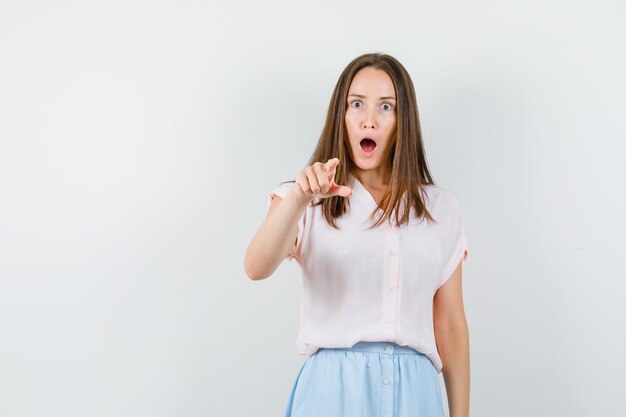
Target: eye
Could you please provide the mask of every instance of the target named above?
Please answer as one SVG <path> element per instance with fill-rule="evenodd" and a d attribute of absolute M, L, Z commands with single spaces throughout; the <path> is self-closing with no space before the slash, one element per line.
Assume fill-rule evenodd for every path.
<path fill-rule="evenodd" d="M 389 111 L 392 107 L 393 106 L 389 103 L 383 103 L 382 106 L 389 106 L 389 109 L 388 107 Z"/>
<path fill-rule="evenodd" d="M 355 107 L 354 105 L 355 103 L 359 103 L 360 104 L 360 100 L 354 100 L 351 102 L 351 106 L 352 104 L 354 108 Z M 363 105 L 360 105 L 357 107 L 355 108 L 359 108 Z"/>

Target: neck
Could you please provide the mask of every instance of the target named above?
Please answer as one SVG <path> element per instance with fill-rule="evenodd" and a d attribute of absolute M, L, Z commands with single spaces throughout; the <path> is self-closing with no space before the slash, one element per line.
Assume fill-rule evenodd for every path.
<path fill-rule="evenodd" d="M 360 183 L 369 188 L 376 189 L 384 189 L 390 186 L 391 174 L 389 171 L 383 172 L 379 169 L 375 170 L 365 170 L 357 169 L 354 175 L 359 181 Z"/>

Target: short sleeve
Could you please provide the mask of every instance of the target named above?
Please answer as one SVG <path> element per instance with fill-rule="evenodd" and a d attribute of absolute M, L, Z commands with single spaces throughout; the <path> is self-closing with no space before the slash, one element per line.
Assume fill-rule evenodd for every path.
<path fill-rule="evenodd" d="M 443 256 L 442 271 L 438 283 L 437 288 L 441 287 L 451 276 L 460 262 L 465 262 L 469 254 L 469 248 L 464 229 L 464 221 L 462 212 L 456 198 L 448 191 L 443 211 L 445 215 L 441 217 L 444 222 L 443 250 L 442 251 Z"/>
<path fill-rule="evenodd" d="M 286 256 L 289 261 L 294 260 L 294 259 L 300 264 L 301 258 L 300 259 L 301 251 L 301 243 L 305 226 L 306 216 L 306 209 L 301 216 L 298 221 L 298 226 L 297 238 L 295 243 L 291 250 Z M 283 184 L 269 192 L 269 196 L 267 208 L 269 212 L 269 207 L 274 196 L 278 196 L 284 199 L 284 198 L 289 190 L 295 183 L 293 182 L 289 182 Z"/>

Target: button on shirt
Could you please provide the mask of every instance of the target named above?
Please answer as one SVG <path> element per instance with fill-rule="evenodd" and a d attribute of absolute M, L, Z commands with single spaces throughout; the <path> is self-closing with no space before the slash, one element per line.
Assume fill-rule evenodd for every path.
<path fill-rule="evenodd" d="M 300 327 L 296 342 L 301 354 L 313 354 L 321 347 L 351 347 L 359 341 L 384 341 L 410 347 L 428 356 L 439 373 L 442 369 L 442 363 L 436 347 L 433 322 L 433 298 L 435 293 L 449 278 L 460 262 L 466 260 L 469 250 L 463 227 L 463 217 L 457 200 L 450 191 L 435 185 L 423 185 L 427 196 L 424 200 L 429 211 L 438 223 L 416 218 L 412 207 L 409 224 L 395 225 L 395 217 L 376 228 L 368 229 L 382 212 L 372 196 L 356 177 L 352 177 L 347 185 L 355 192 L 348 199 L 347 213 L 335 220 L 339 230 L 332 228 L 323 217 L 321 206 L 313 207 L 314 198 L 298 220 L 297 240 L 292 249 L 286 256 L 290 261 L 295 259 L 301 268 L 303 288 L 300 309 Z M 295 183 L 284 183 L 270 192 L 269 203 L 275 195 L 283 198 Z M 376 215 L 370 220 L 369 215 L 376 210 Z M 402 202 L 400 214 L 405 206 Z"/>

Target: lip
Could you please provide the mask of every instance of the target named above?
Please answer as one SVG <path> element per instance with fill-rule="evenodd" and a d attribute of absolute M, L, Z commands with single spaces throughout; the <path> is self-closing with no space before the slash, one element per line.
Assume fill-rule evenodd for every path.
<path fill-rule="evenodd" d="M 379 146 L 376 140 L 370 137 L 364 137 L 359 141 L 359 145 L 358 145 L 362 155 L 366 157 L 370 157 L 371 156 L 375 153 Z M 372 151 L 366 152 L 360 144 L 360 141 L 366 138 L 367 138 L 368 138 L 372 140 L 376 143 L 376 145 Z"/>

